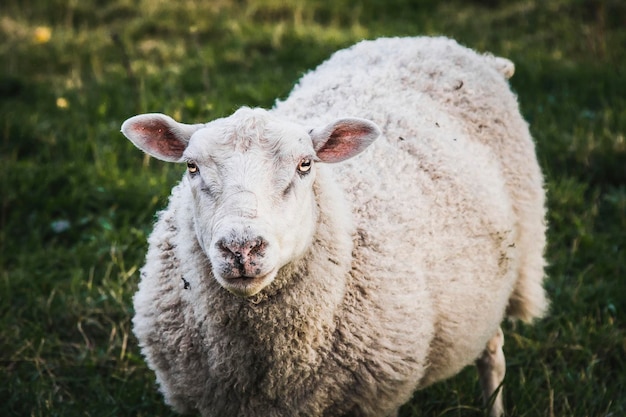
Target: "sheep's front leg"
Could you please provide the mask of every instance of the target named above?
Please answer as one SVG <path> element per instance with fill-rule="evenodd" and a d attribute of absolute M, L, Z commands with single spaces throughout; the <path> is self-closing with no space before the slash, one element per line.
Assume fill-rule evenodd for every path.
<path fill-rule="evenodd" d="M 494 337 L 489 340 L 484 351 L 476 361 L 481 386 L 483 393 L 483 400 L 487 406 L 491 398 L 498 388 L 500 389 L 493 401 L 490 411 L 490 417 L 500 417 L 504 415 L 501 384 L 504 379 L 506 369 L 505 357 L 503 352 L 504 338 L 501 328 L 499 328 Z"/>

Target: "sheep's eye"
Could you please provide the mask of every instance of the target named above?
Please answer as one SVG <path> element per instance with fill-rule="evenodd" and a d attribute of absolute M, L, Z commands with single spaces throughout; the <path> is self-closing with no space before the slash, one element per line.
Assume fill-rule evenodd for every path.
<path fill-rule="evenodd" d="M 198 172 L 198 168 L 196 164 L 192 162 L 188 162 L 187 165 L 187 166 L 189 173 L 194 174 Z"/>
<path fill-rule="evenodd" d="M 308 173 L 311 169 L 312 165 L 312 163 L 311 159 L 305 158 L 303 159 L 302 159 L 298 165 L 297 169 L 300 174 L 304 174 Z"/>

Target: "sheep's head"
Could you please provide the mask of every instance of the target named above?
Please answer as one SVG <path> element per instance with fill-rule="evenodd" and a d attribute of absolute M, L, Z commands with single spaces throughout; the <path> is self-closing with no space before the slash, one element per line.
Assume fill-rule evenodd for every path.
<path fill-rule="evenodd" d="M 216 120 L 205 125 L 186 125 L 160 114 L 138 115 L 127 120 L 122 126 L 122 132 L 138 147 L 152 156 L 165 161 L 186 163 L 188 170 L 186 177 L 193 200 L 194 225 L 198 241 L 211 262 L 213 275 L 224 288 L 240 296 L 250 296 L 259 292 L 273 281 L 278 271 L 289 262 L 302 256 L 312 241 L 315 229 L 317 207 L 313 190 L 317 163 L 333 163 L 342 161 L 361 152 L 380 135 L 379 128 L 370 121 L 359 119 L 340 119 L 320 128 L 311 129 L 278 119 L 264 110 L 243 108 L 229 117 Z"/>

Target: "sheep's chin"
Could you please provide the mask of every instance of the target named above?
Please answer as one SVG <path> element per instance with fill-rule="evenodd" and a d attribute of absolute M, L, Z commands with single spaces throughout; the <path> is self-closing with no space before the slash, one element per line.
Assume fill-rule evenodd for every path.
<path fill-rule="evenodd" d="M 225 289 L 235 295 L 245 298 L 253 296 L 257 294 L 270 284 L 272 283 L 277 274 L 277 270 L 275 269 L 266 274 L 253 277 L 246 277 L 226 278 L 219 276 L 216 277 L 220 285 Z"/>

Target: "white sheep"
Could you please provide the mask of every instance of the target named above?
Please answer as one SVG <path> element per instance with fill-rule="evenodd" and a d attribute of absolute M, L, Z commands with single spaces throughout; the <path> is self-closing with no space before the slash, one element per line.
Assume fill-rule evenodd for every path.
<path fill-rule="evenodd" d="M 491 415 L 503 414 L 500 386 L 505 369 L 500 322 L 506 317 L 529 321 L 542 315 L 548 306 L 542 287 L 545 237 L 543 187 L 531 137 L 506 80 L 514 72 L 511 61 L 475 53 L 446 38 L 397 38 L 366 41 L 338 52 L 312 72 L 304 76 L 289 97 L 270 110 L 243 108 L 228 117 L 204 124 L 186 125 L 160 114 L 138 115 L 126 121 L 121 130 L 136 146 L 160 160 L 187 163 L 188 171 L 172 192 L 168 207 L 158 215 L 135 300 L 134 333 L 168 403 L 181 413 L 199 411 L 203 416 L 393 416 L 416 390 L 453 375 L 472 362 L 477 364 L 484 397 L 492 400 Z"/>

